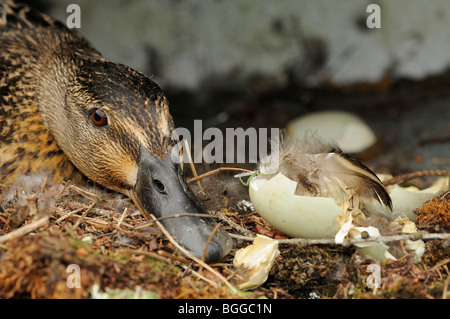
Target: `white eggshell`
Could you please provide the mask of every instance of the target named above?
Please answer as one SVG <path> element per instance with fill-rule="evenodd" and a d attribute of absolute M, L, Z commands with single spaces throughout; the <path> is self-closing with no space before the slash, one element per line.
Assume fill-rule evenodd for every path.
<path fill-rule="evenodd" d="M 395 260 L 393 261 L 398 260 L 388 251 L 389 247 L 390 246 L 388 246 L 382 242 L 372 242 L 368 245 L 364 247 L 359 247 L 357 246 L 356 248 L 359 254 L 363 256 L 371 256 L 377 260 L 383 263 L 386 259 Z"/>
<path fill-rule="evenodd" d="M 294 120 L 287 125 L 287 133 L 289 137 L 303 139 L 306 133 L 310 132 L 315 133 L 320 137 L 327 142 L 335 143 L 340 147 L 343 152 L 350 153 L 355 153 L 360 152 L 374 144 L 376 141 L 376 136 L 368 125 L 359 117 L 351 113 L 339 111 L 322 111 L 308 114 Z"/>
<path fill-rule="evenodd" d="M 250 199 L 258 213 L 269 223 L 285 234 L 292 237 L 311 238 L 334 238 L 339 228 L 337 220 L 337 216 L 342 212 L 342 208 L 338 206 L 332 198 L 303 196 L 294 195 L 297 183 L 280 173 L 268 180 L 259 176 L 252 179 L 249 186 L 249 191 Z"/>
<path fill-rule="evenodd" d="M 354 245 L 359 253 L 364 256 L 368 255 L 372 257 L 381 262 L 387 259 L 398 260 L 388 252 L 389 246 L 382 242 L 368 242 L 366 243 L 355 243 Z M 378 228 L 371 226 L 367 227 L 354 227 L 354 230 L 358 231 L 357 235 L 353 236 L 353 238 L 361 238 L 361 233 L 364 231 L 368 233 L 370 237 L 377 237 L 381 236 L 380 232 L 379 232 Z"/>
<path fill-rule="evenodd" d="M 414 262 L 420 262 L 423 255 L 425 251 L 425 244 L 423 240 L 415 240 L 417 241 L 410 240 L 406 240 L 406 244 L 405 248 L 409 250 L 412 250 L 415 254 Z"/>
<path fill-rule="evenodd" d="M 241 289 L 252 289 L 259 286 L 265 282 L 276 258 L 280 253 L 278 249 L 278 242 L 265 236 L 257 235 L 253 243 L 244 248 L 242 248 L 236 252 L 233 263 L 235 267 L 243 266 L 248 269 L 246 278 L 236 286 Z"/>
<path fill-rule="evenodd" d="M 393 204 L 393 211 L 395 215 L 401 215 L 405 214 L 410 220 L 415 221 L 416 217 L 412 211 L 416 208 L 422 206 L 425 202 L 429 200 L 441 192 L 449 189 L 449 177 L 444 177 L 438 179 L 433 185 L 428 188 L 421 190 L 417 188 L 412 186 L 408 187 L 401 187 L 397 185 L 393 186 L 390 192 L 390 196 L 392 200 Z"/>

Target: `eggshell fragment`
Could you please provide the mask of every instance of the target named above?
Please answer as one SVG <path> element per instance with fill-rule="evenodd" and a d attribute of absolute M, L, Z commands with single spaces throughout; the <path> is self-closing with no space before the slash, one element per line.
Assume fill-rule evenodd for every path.
<path fill-rule="evenodd" d="M 444 177 L 436 180 L 434 184 L 428 188 L 421 190 L 413 186 L 407 187 L 403 187 L 396 185 L 393 186 L 389 193 L 393 203 L 393 211 L 394 215 L 406 215 L 411 221 L 415 221 L 416 218 L 412 210 L 421 206 L 426 202 L 438 194 L 444 191 L 449 189 L 449 177 Z"/>
<path fill-rule="evenodd" d="M 351 215 L 350 215 L 347 222 L 345 222 L 339 230 L 335 237 L 335 242 L 338 244 L 342 244 L 345 237 L 356 238 L 362 238 L 362 233 L 365 232 L 367 233 L 369 237 L 380 237 L 381 235 L 378 228 L 372 226 L 364 227 L 356 227 L 353 223 L 353 219 Z M 369 255 L 376 259 L 380 261 L 384 261 L 386 259 L 390 259 L 395 260 L 397 259 L 388 252 L 389 246 L 388 246 L 382 242 L 378 242 L 368 241 L 370 242 L 354 243 L 354 245 L 358 252 L 362 255 Z"/>
<path fill-rule="evenodd" d="M 425 251 L 425 244 L 423 240 L 415 240 L 417 241 L 410 240 L 406 240 L 406 244 L 405 248 L 409 250 L 411 250 L 415 253 L 414 262 L 418 263 L 419 262 L 421 261 L 421 257 L 422 257 Z"/>
<path fill-rule="evenodd" d="M 235 255 L 233 263 L 235 267 L 244 267 L 247 271 L 245 272 L 246 276 L 237 286 L 241 289 L 250 289 L 258 287 L 265 282 L 276 258 L 280 253 L 278 249 L 278 242 L 269 238 L 264 236 L 258 235 L 252 244 L 237 251 Z"/>
<path fill-rule="evenodd" d="M 355 243 L 354 246 L 356 246 L 358 251 L 362 256 L 367 255 L 371 256 L 379 261 L 383 261 L 387 259 L 397 260 L 388 250 L 389 246 L 382 242 L 368 242 L 366 243 Z M 370 237 L 380 237 L 381 235 L 377 227 L 370 226 L 368 227 L 354 227 L 355 232 L 352 233 L 352 238 L 361 238 L 361 232 L 367 232 Z"/>
<path fill-rule="evenodd" d="M 303 139 L 308 132 L 313 132 L 326 141 L 336 143 L 345 153 L 353 153 L 360 152 L 373 145 L 376 141 L 376 137 L 371 128 L 359 117 L 351 113 L 339 111 L 323 111 L 305 115 L 294 120 L 287 125 L 287 133 L 289 137 Z"/>
<path fill-rule="evenodd" d="M 425 244 L 423 240 L 406 240 L 405 243 L 406 243 L 405 248 L 408 250 L 412 250 L 415 254 L 414 262 L 420 262 L 422 256 L 425 251 Z M 407 218 L 398 218 L 392 222 L 396 223 L 402 226 L 402 228 L 401 232 L 404 233 L 418 233 L 418 231 L 417 227 L 414 222 L 413 222 Z"/>
<path fill-rule="evenodd" d="M 296 189 L 297 183 L 280 173 L 269 179 L 259 176 L 253 178 L 250 183 L 249 188 L 250 199 L 258 213 L 269 223 L 285 234 L 292 237 L 311 238 L 333 238 L 339 229 L 339 225 L 337 221 L 338 215 L 342 212 L 342 208 L 338 206 L 334 199 L 325 197 L 321 197 L 299 196 L 294 194 Z"/>

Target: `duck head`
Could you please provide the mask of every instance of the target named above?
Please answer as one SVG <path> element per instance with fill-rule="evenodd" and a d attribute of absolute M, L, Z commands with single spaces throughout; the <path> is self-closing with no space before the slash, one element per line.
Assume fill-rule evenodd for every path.
<path fill-rule="evenodd" d="M 90 60 L 76 59 L 73 74 L 66 74 L 57 67 L 51 65 L 43 72 L 39 95 L 41 112 L 44 123 L 64 152 L 75 166 L 88 178 L 108 188 L 129 195 L 147 219 L 153 214 L 157 218 L 186 213 L 207 213 L 196 197 L 188 187 L 179 164 L 172 159 L 171 151 L 176 142 L 170 138 L 175 125 L 168 109 L 168 101 L 158 86 L 145 76 L 126 66 L 102 60 Z M 162 223 L 181 245 L 198 258 L 202 257 L 207 242 L 216 224 L 211 218 L 184 216 L 175 218 L 163 218 Z M 232 240 L 223 229 L 219 228 L 210 241 L 205 256 L 206 262 L 214 262 L 219 260 L 231 250 Z"/>

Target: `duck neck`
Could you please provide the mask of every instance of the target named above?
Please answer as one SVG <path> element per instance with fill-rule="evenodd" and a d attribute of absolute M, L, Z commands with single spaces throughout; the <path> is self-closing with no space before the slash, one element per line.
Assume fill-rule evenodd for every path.
<path fill-rule="evenodd" d="M 2 93 L 0 101 L 0 161 L 0 183 L 7 186 L 16 180 L 19 176 L 26 175 L 44 174 L 56 182 L 75 178 L 78 173 L 74 167 L 55 140 L 47 115 L 52 109 L 56 111 L 58 103 L 63 103 L 64 89 L 64 84 L 67 74 L 58 74 L 64 67 L 55 68 L 59 58 L 50 58 L 55 52 L 55 44 L 49 45 L 54 41 L 35 29 L 31 29 L 19 36 L 15 35 L 11 36 L 9 45 L 5 48 L 3 54 L 8 57 L 8 64 L 4 67 L 0 89 Z M 64 104 L 59 104 L 60 109 Z"/>

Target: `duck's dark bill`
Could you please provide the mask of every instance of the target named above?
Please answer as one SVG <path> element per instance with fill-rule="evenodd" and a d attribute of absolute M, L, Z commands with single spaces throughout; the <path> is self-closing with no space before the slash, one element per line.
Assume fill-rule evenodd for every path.
<path fill-rule="evenodd" d="M 209 218 L 205 210 L 187 185 L 179 165 L 173 162 L 169 152 L 164 161 L 151 155 L 147 150 L 142 149 L 136 185 L 133 192 L 134 201 L 148 219 L 150 212 L 157 218 L 178 215 L 182 215 L 186 213 L 205 214 L 206 217 L 186 216 L 162 219 L 161 222 L 171 235 L 186 249 L 196 257 L 201 258 L 203 254 L 209 238 L 216 225 L 213 219 Z M 226 255 L 232 249 L 232 240 L 223 229 L 219 227 L 209 242 L 205 257 L 205 261 L 209 263 L 216 262 Z"/>

